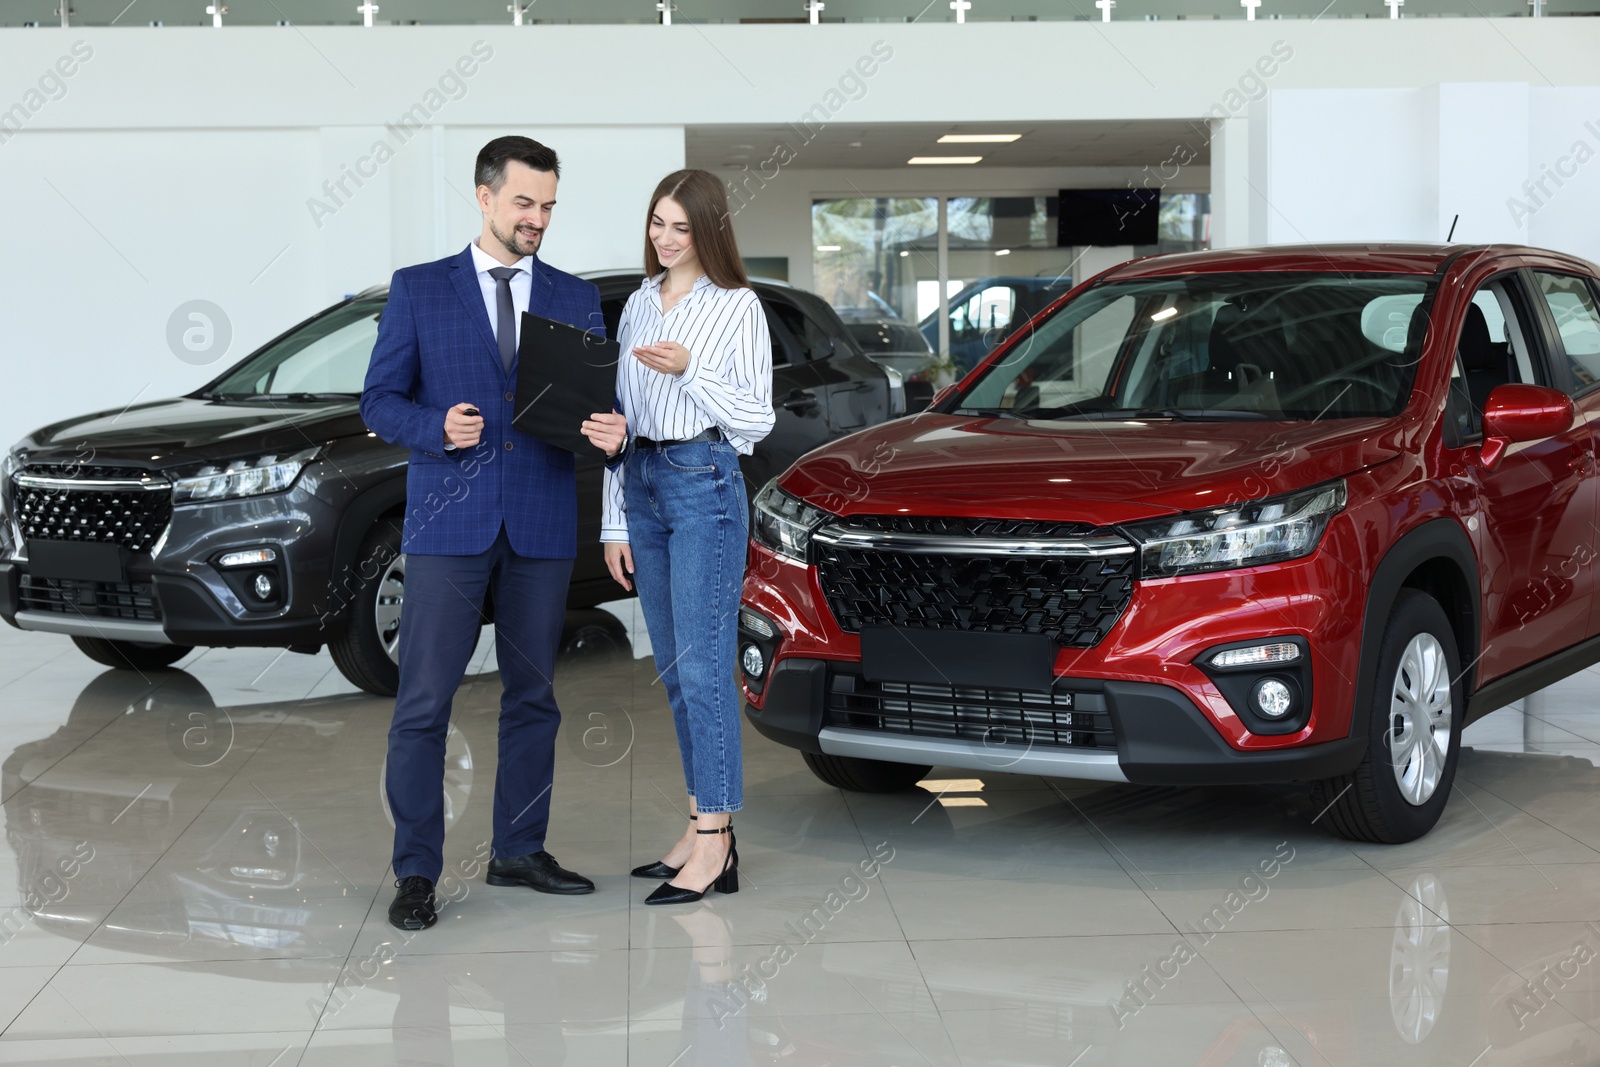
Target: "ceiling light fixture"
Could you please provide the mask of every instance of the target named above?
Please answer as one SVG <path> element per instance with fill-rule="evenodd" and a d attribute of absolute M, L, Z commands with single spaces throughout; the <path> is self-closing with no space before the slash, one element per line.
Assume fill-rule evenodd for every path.
<path fill-rule="evenodd" d="M 843 246 L 837 245 L 819 245 L 814 249 L 819 252 L 833 252 L 840 251 Z"/>
<path fill-rule="evenodd" d="M 967 165 L 979 163 L 984 157 L 980 156 L 913 156 L 908 161 L 908 165 L 939 165 L 943 164 L 958 165 Z"/>
<path fill-rule="evenodd" d="M 950 144 L 1009 143 L 1019 140 L 1023 135 L 1019 134 L 947 134 L 938 138 L 938 143 Z"/>

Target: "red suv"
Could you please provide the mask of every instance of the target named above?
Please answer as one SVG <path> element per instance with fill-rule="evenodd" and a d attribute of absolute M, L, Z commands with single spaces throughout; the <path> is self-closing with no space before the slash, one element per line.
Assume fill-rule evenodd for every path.
<path fill-rule="evenodd" d="M 1116 266 L 1056 301 L 920 415 L 861 432 L 810 453 L 759 494 L 739 625 L 748 719 L 762 734 L 799 750 L 818 777 L 844 789 L 884 791 L 914 784 L 934 765 L 1152 785 L 1309 781 L 1336 832 L 1354 839 L 1401 843 L 1428 832 L 1447 803 L 1465 725 L 1600 658 L 1593 561 L 1600 508 L 1591 413 L 1600 410 L 1600 314 L 1594 264 L 1530 247 L 1357 246 L 1216 251 L 1151 257 Z"/>

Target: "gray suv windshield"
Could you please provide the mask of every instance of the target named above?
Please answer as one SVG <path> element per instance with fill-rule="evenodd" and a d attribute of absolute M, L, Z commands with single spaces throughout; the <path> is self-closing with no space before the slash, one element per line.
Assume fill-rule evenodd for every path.
<path fill-rule="evenodd" d="M 205 398 L 242 400 L 254 398 L 323 399 L 360 396 L 378 329 L 378 320 L 386 301 L 381 297 L 358 299 L 332 309 L 289 332 L 240 365 L 204 392 Z"/>

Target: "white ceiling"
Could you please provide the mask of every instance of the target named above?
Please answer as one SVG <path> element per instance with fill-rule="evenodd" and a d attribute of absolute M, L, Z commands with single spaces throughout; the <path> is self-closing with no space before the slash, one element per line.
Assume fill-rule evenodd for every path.
<path fill-rule="evenodd" d="M 734 169 L 747 165 L 756 171 L 784 143 L 796 154 L 793 165 L 807 169 L 871 169 L 904 167 L 911 156 L 982 155 L 982 162 L 962 169 L 977 170 L 987 167 L 1151 166 L 1172 157 L 1176 145 L 1186 144 L 1196 153 L 1192 163 L 1203 165 L 1210 162 L 1204 124 L 1199 121 L 1084 121 L 1033 123 L 954 124 L 944 123 L 850 125 L 832 123 L 809 134 L 797 127 L 781 125 L 737 125 L 691 126 L 686 129 L 687 165 L 713 170 Z M 949 133 L 1022 133 L 1022 139 L 1008 144 L 937 144 L 939 136 Z"/>

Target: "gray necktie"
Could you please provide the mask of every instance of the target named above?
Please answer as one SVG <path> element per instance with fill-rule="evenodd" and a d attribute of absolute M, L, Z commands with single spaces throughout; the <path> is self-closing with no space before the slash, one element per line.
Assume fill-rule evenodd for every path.
<path fill-rule="evenodd" d="M 497 281 L 497 320 L 496 335 L 499 352 L 505 372 L 509 374 L 515 357 L 516 347 L 516 335 L 515 314 L 510 285 L 510 281 L 518 272 L 518 268 L 504 266 L 490 269 L 488 273 Z"/>

